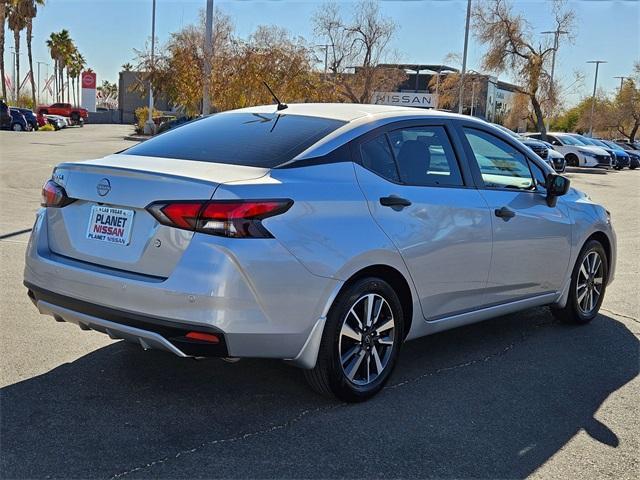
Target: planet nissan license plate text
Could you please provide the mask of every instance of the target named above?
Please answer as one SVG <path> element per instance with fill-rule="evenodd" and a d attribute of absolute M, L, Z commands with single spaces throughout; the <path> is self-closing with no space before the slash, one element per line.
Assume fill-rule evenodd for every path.
<path fill-rule="evenodd" d="M 91 210 L 89 225 L 87 233 L 87 238 L 128 246 L 130 239 L 134 211 L 113 207 L 94 205 Z"/>

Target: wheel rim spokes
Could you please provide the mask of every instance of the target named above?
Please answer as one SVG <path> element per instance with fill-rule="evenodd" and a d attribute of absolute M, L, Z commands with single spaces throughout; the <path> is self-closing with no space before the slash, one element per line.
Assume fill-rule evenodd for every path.
<path fill-rule="evenodd" d="M 602 291 L 604 275 L 603 274 L 603 265 L 601 257 L 597 251 L 591 251 L 585 257 L 580 267 L 576 288 L 576 296 L 578 307 L 583 314 L 588 314 L 592 313 L 598 303 Z"/>
<path fill-rule="evenodd" d="M 376 380 L 383 372 L 389 363 L 395 340 L 395 323 L 392 311 L 387 301 L 381 296 L 377 294 L 366 294 L 357 300 L 344 318 L 339 337 L 339 351 L 341 366 L 347 378 L 356 385 L 366 385 Z"/>

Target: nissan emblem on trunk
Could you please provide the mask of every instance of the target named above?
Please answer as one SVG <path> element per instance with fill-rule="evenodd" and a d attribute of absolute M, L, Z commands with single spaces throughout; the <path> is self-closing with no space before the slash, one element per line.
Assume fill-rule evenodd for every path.
<path fill-rule="evenodd" d="M 107 178 L 103 178 L 98 182 L 97 187 L 97 191 L 100 196 L 105 196 L 110 192 L 111 188 L 110 182 Z"/>

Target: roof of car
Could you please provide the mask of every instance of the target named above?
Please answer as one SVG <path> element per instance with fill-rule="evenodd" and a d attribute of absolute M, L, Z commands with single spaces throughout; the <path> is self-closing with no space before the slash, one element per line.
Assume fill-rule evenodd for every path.
<path fill-rule="evenodd" d="M 399 116 L 437 116 L 458 117 L 458 114 L 431 109 L 426 109 L 411 107 L 368 104 L 342 103 L 291 103 L 286 109 L 278 111 L 281 114 L 300 115 L 332 119 L 349 122 L 366 117 L 385 118 Z M 275 104 L 247 108 L 231 111 L 234 112 L 259 113 L 277 113 Z"/>

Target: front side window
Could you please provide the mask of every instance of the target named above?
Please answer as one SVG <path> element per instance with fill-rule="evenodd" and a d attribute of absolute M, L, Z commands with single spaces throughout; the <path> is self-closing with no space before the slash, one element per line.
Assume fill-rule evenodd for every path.
<path fill-rule="evenodd" d="M 485 187 L 492 188 L 504 188 L 522 190 L 535 190 L 535 183 L 529 168 L 528 162 L 524 154 L 502 140 L 484 131 L 468 128 L 464 128 L 465 135 L 480 170 Z"/>
<path fill-rule="evenodd" d="M 531 171 L 535 180 L 535 184 L 540 187 L 546 190 L 546 174 L 541 167 L 530 161 L 528 163 Z"/>
<path fill-rule="evenodd" d="M 397 163 L 401 181 L 407 185 L 428 186 L 462 186 L 463 182 L 455 154 L 444 128 L 440 126 L 425 126 L 400 129 L 392 131 L 388 135 Z"/>
<path fill-rule="evenodd" d="M 561 146 L 563 145 L 561 141 L 558 139 L 556 137 L 547 135 L 547 141 L 553 145 Z M 538 137 L 541 138 L 541 136 Z"/>

